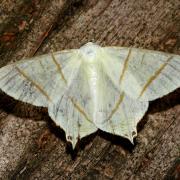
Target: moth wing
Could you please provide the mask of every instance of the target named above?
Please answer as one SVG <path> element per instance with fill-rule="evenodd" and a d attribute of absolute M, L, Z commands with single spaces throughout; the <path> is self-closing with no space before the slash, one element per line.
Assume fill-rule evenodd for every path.
<path fill-rule="evenodd" d="M 73 77 L 71 83 L 63 94 L 62 96 L 56 96 L 54 99 L 53 103 L 50 103 L 48 108 L 49 114 L 56 124 L 60 126 L 66 133 L 66 137 L 67 141 L 71 142 L 73 147 L 74 148 L 78 140 L 96 131 L 97 131 L 97 127 L 94 125 L 93 120 L 93 105 L 92 98 L 90 93 L 90 89 L 86 72 L 86 67 L 81 64 L 79 68 L 78 67 L 78 71 Z"/>
<path fill-rule="evenodd" d="M 111 78 L 106 74 L 106 70 L 104 69 L 105 73 L 104 71 L 100 77 L 98 92 L 99 96 L 98 97 L 98 103 L 97 108 L 98 108 L 95 115 L 95 122 L 94 122 L 97 127 L 102 130 L 113 134 L 121 136 L 128 139 L 133 143 L 133 139 L 137 134 L 137 130 L 136 128 L 139 121 L 141 120 L 148 108 L 148 101 L 144 102 L 137 100 L 128 97 L 124 91 L 118 89 L 114 84 Z"/>
<path fill-rule="evenodd" d="M 34 105 L 39 106 L 47 107 L 49 102 L 53 100 L 54 96 L 58 96 L 58 94 L 55 94 L 57 88 L 61 89 L 61 92 L 63 92 L 66 86 L 66 83 L 70 83 L 71 78 L 76 71 L 76 67 L 74 61 L 79 62 L 78 57 L 76 50 L 72 50 L 68 51 L 62 51 L 52 54 L 53 53 L 39 56 L 24 60 L 5 66 L 0 69 L 0 88 L 6 93 L 14 98 Z M 76 65 L 79 66 L 77 62 Z M 72 66 L 73 63 L 73 68 Z"/>
<path fill-rule="evenodd" d="M 97 129 L 93 123 L 91 118 L 90 109 L 92 107 L 89 95 L 89 90 L 86 84 L 87 81 L 82 71 L 81 64 L 82 60 L 80 54 L 75 50 L 68 51 L 61 51 L 53 54 L 49 54 L 24 60 L 4 67 L 0 69 L 0 88 L 9 95 L 17 99 L 37 106 L 41 106 L 48 107 L 49 113 L 55 123 L 64 129 L 66 133 L 67 140 L 73 143 L 73 148 L 78 140 L 83 137 L 96 131 Z"/>
<path fill-rule="evenodd" d="M 105 60 L 103 61 L 108 73 L 114 81 L 115 83 L 120 85 L 120 88 L 124 90 L 130 97 L 144 101 L 149 101 L 163 96 L 174 90 L 180 86 L 180 56 L 178 55 L 171 54 L 155 51 L 134 48 L 114 47 L 104 47 Z"/>

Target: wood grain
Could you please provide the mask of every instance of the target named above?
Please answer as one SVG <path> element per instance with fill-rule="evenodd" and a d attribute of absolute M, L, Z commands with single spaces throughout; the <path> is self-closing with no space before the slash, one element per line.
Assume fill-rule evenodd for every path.
<path fill-rule="evenodd" d="M 152 102 L 146 115 L 139 124 L 138 129 L 138 135 L 133 146 L 128 140 L 99 131 L 81 141 L 74 152 L 66 142 L 64 133 L 60 128 L 56 127 L 48 116 L 46 110 L 35 108 L 31 106 L 14 100 L 2 93 L 0 95 L 0 179 L 106 179 L 161 179 L 168 177 L 171 167 L 173 167 L 179 156 L 180 132 L 180 91 L 178 90 L 165 97 Z M 85 43 L 89 41 L 97 42 L 101 45 L 114 45 L 132 47 L 141 47 L 149 49 L 160 50 L 180 54 L 180 15 L 179 10 L 180 4 L 179 0 L 77 0 L 72 1 L 64 0 L 41 1 L 39 0 L 28 1 L 24 0 L 15 2 L 11 1 L 2 1 L 0 5 L 0 65 L 2 66 L 10 62 L 20 60 L 21 58 L 69 48 L 78 48 Z"/>

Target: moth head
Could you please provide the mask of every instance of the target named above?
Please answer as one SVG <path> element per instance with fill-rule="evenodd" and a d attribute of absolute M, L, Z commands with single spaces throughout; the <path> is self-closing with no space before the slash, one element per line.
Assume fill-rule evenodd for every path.
<path fill-rule="evenodd" d="M 84 45 L 80 47 L 80 51 L 83 57 L 87 60 L 94 60 L 97 56 L 101 48 L 102 47 L 98 45 L 98 44 L 90 42 L 89 42 Z"/>

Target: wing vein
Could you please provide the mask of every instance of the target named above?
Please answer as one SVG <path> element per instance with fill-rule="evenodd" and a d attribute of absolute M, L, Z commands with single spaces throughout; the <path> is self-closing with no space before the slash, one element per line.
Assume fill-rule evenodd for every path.
<path fill-rule="evenodd" d="M 76 102 L 75 101 L 73 98 L 70 98 L 71 101 L 74 106 L 85 118 L 87 120 L 91 123 L 92 123 L 92 122 L 86 113 L 80 105 Z"/>
<path fill-rule="evenodd" d="M 131 49 L 129 49 L 128 54 L 125 60 L 123 67 L 122 73 L 121 73 L 119 81 L 120 83 L 121 84 L 124 77 L 126 70 L 127 72 L 128 67 L 128 63 L 130 59 L 131 51 Z"/>
<path fill-rule="evenodd" d="M 149 78 L 142 89 L 140 93 L 139 98 L 143 95 L 146 90 L 150 85 L 160 74 L 163 70 L 168 64 L 168 62 L 172 60 L 173 56 L 171 56 L 159 67 L 160 68 L 156 70 L 154 74 L 150 77 Z"/>
<path fill-rule="evenodd" d="M 53 53 L 51 53 L 52 59 L 54 63 L 57 67 L 58 72 L 60 73 L 61 77 L 66 84 L 67 84 L 67 81 L 62 71 L 62 69 L 60 63 L 58 63 Z"/>
<path fill-rule="evenodd" d="M 108 118 L 109 121 L 118 109 L 120 105 L 123 101 L 124 97 L 124 91 L 119 97 L 119 98 L 111 112 Z"/>
<path fill-rule="evenodd" d="M 145 52 L 142 56 L 141 61 L 141 65 L 143 65 L 143 63 L 145 56 Z"/>
<path fill-rule="evenodd" d="M 49 96 L 45 90 L 44 92 L 44 89 L 38 84 L 29 77 L 26 73 L 16 66 L 15 68 L 19 73 L 20 74 L 27 80 L 31 82 L 39 91 L 41 93 L 50 101 L 52 101 L 50 97 Z"/>
<path fill-rule="evenodd" d="M 0 81 L 9 76 L 12 72 L 12 69 L 11 71 L 7 71 L 9 72 L 4 75 L 5 76 L 0 77 Z"/>

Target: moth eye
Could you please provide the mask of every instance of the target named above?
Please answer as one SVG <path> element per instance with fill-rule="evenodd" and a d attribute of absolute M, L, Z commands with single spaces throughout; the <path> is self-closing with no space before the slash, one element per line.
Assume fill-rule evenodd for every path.
<path fill-rule="evenodd" d="M 70 140 L 72 140 L 72 136 L 68 136 L 67 139 L 68 140 L 72 141 Z"/>
<path fill-rule="evenodd" d="M 134 130 L 132 133 L 133 138 L 136 134 L 137 134 Z"/>

